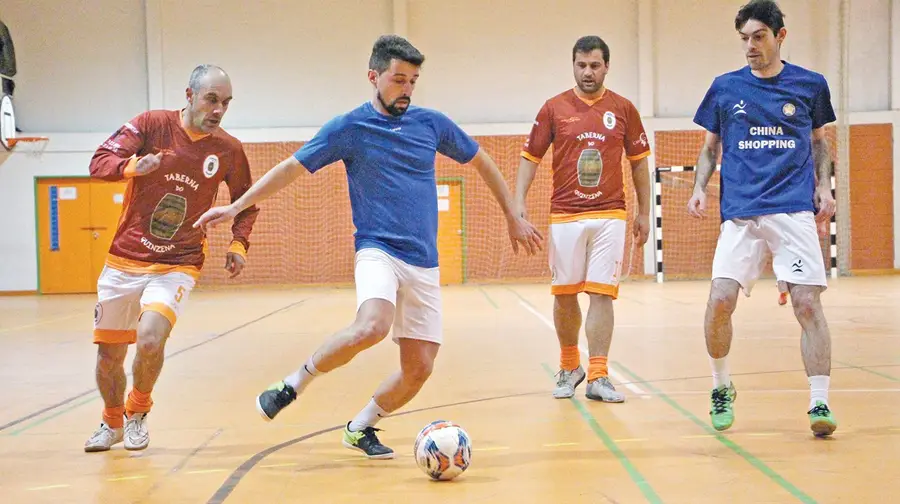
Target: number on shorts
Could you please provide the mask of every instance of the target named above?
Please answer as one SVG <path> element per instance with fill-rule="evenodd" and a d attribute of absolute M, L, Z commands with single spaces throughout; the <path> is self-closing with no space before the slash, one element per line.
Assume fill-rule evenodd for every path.
<path fill-rule="evenodd" d="M 183 286 L 179 286 L 174 298 L 176 302 L 180 302 L 183 297 L 184 293 L 184 288 Z"/>

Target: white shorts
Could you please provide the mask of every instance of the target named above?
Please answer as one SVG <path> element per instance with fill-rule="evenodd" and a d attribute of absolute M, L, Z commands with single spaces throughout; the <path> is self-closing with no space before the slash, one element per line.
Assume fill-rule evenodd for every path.
<path fill-rule="evenodd" d="M 576 221 L 550 224 L 550 237 L 549 263 L 551 270 L 551 293 L 555 295 L 576 294 L 582 292 L 601 294 L 617 299 L 625 246 L 626 222 L 621 219 L 586 219 Z"/>
<path fill-rule="evenodd" d="M 161 314 L 167 318 L 173 327 L 196 283 L 191 275 L 179 272 L 137 274 L 124 272 L 105 265 L 98 280 L 98 302 L 95 308 L 94 319 L 94 343 L 102 343 L 115 344 L 136 342 L 137 326 L 141 314 L 147 311 L 153 311 Z"/>
<path fill-rule="evenodd" d="M 410 265 L 394 257 L 379 249 L 366 248 L 356 252 L 355 277 L 357 296 L 357 310 L 368 299 L 385 299 L 395 306 L 392 340 L 396 342 L 401 338 L 421 340 L 442 343 L 442 304 L 439 268 L 423 268 Z"/>
<path fill-rule="evenodd" d="M 743 219 L 734 219 L 722 222 L 712 269 L 712 278 L 728 278 L 739 282 L 748 297 L 755 282 L 759 277 L 771 252 L 774 273 L 778 282 L 827 287 L 826 271 L 813 212 L 804 211 L 790 214 L 782 213 Z"/>

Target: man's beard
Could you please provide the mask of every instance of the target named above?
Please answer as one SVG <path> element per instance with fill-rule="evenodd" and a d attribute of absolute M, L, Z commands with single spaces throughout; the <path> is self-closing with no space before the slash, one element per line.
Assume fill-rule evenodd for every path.
<path fill-rule="evenodd" d="M 384 101 L 379 91 L 377 97 L 383 108 L 389 112 L 392 116 L 397 117 L 401 116 L 407 111 L 410 104 L 410 98 L 404 96 L 397 99 L 391 104 L 389 105 Z M 396 107 L 396 102 L 401 99 L 407 99 L 407 107 L 403 109 Z"/>

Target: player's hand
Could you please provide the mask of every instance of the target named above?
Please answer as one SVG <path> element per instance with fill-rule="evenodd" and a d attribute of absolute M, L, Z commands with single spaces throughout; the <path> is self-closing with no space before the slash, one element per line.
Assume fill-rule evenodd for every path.
<path fill-rule="evenodd" d="M 706 196 L 705 192 L 699 191 L 695 191 L 688 202 L 687 209 L 690 216 L 697 218 L 702 218 L 706 216 Z"/>
<path fill-rule="evenodd" d="M 524 219 L 528 220 L 527 206 L 524 201 L 517 201 L 515 208 L 516 215 Z"/>
<path fill-rule="evenodd" d="M 151 173 L 160 167 L 162 160 L 165 155 L 172 155 L 171 151 L 161 151 L 159 152 L 146 155 L 140 158 L 135 165 L 135 172 L 137 176 L 142 176 Z"/>
<path fill-rule="evenodd" d="M 244 258 L 239 254 L 232 252 L 226 253 L 225 270 L 232 274 L 228 277 L 232 279 L 238 276 L 242 271 L 246 262 Z"/>
<path fill-rule="evenodd" d="M 826 188 L 818 187 L 816 190 L 816 204 L 818 211 L 815 218 L 817 222 L 828 222 L 835 213 L 836 203 L 834 198 L 832 195 L 830 188 Z"/>
<path fill-rule="evenodd" d="M 828 233 L 827 221 L 821 220 L 823 221 L 817 221 L 817 229 L 818 235 L 820 238 L 824 238 Z"/>
<path fill-rule="evenodd" d="M 208 227 L 213 227 L 221 223 L 226 222 L 234 218 L 238 213 L 237 209 L 230 205 L 225 206 L 215 207 L 206 212 L 193 224 L 192 228 L 201 228 L 205 233 Z"/>
<path fill-rule="evenodd" d="M 540 250 L 542 250 L 542 243 L 543 237 L 537 229 L 528 221 L 517 214 L 508 218 L 508 229 L 511 242 L 514 253 L 518 254 L 519 247 L 519 243 L 521 243 L 526 252 L 530 255 L 534 255 Z"/>
<path fill-rule="evenodd" d="M 648 241 L 650 230 L 650 219 L 649 215 L 643 215 L 637 214 L 633 227 L 633 233 L 635 237 L 637 246 L 641 247 Z"/>

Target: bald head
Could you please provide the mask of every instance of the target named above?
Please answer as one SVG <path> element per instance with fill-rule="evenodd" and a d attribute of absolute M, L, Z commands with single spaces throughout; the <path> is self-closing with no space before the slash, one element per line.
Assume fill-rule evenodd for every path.
<path fill-rule="evenodd" d="M 186 94 L 188 105 L 185 110 L 185 126 L 198 133 L 209 133 L 218 127 L 225 113 L 232 98 L 232 89 L 230 79 L 226 72 L 218 66 L 207 64 L 197 66 L 192 72 Z"/>
<path fill-rule="evenodd" d="M 192 71 L 189 82 L 189 87 L 196 92 L 200 91 L 208 83 L 222 81 L 230 83 L 230 79 L 226 72 L 221 68 L 215 65 L 207 64 L 200 64 Z"/>

